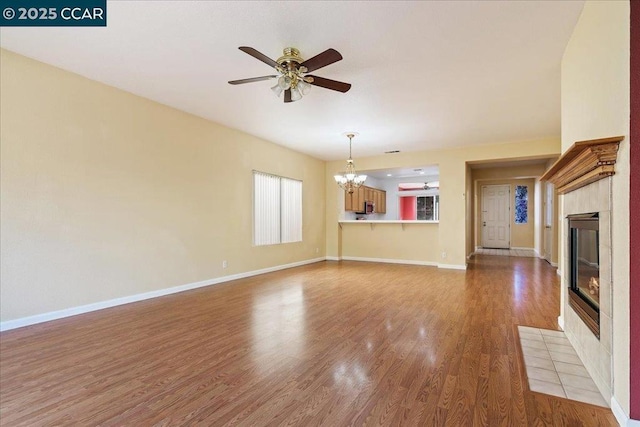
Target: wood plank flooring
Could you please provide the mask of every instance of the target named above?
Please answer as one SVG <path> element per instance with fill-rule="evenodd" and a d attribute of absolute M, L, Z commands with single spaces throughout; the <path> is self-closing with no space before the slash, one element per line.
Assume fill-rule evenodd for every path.
<path fill-rule="evenodd" d="M 516 324 L 556 330 L 559 307 L 559 284 L 555 270 L 537 258 L 474 256 L 466 272 L 419 266 L 351 262 L 324 262 L 0 333 L 0 426 L 51 426 L 55 425 L 148 426 L 202 425 L 311 426 L 387 425 L 400 426 L 598 426 L 617 425 L 611 410 L 529 391 L 525 380 Z"/>

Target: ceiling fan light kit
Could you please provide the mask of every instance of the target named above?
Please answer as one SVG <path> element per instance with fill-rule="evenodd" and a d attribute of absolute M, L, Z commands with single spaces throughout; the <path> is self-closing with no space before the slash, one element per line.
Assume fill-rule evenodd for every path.
<path fill-rule="evenodd" d="M 345 93 L 351 88 L 350 84 L 306 74 L 341 60 L 342 56 L 335 49 L 329 49 L 307 60 L 300 57 L 299 49 L 288 47 L 283 50 L 283 55 L 276 62 L 265 55 L 250 47 L 243 46 L 238 48 L 248 54 L 274 68 L 280 74 L 229 81 L 229 84 L 236 85 L 272 79 L 277 79 L 277 84 L 270 88 L 278 98 L 284 91 L 284 102 L 286 103 L 298 101 L 309 92 L 312 85 Z"/>
<path fill-rule="evenodd" d="M 358 134 L 353 132 L 345 134 L 349 139 L 349 158 L 346 165 L 345 172 L 341 175 L 335 175 L 334 178 L 339 187 L 346 191 L 348 193 L 352 193 L 365 182 L 367 175 L 358 175 L 356 171 L 352 157 L 352 138 Z"/>

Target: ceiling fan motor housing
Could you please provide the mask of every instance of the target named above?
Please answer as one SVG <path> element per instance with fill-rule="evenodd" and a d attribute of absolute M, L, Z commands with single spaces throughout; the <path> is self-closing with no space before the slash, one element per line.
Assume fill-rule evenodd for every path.
<path fill-rule="evenodd" d="M 292 47 L 288 47 L 283 50 L 283 54 L 276 62 L 282 65 L 287 64 L 294 63 L 297 65 L 305 61 L 300 57 L 300 53 L 298 49 Z"/>
<path fill-rule="evenodd" d="M 300 57 L 300 53 L 298 49 L 291 47 L 283 48 L 283 55 L 275 61 L 281 65 L 282 69 L 277 71 L 282 73 L 284 77 L 288 77 L 291 89 L 297 87 L 300 80 L 309 83 L 313 82 L 313 77 L 306 77 L 302 74 L 308 71 L 306 67 L 299 65 L 304 62 L 304 59 Z"/>

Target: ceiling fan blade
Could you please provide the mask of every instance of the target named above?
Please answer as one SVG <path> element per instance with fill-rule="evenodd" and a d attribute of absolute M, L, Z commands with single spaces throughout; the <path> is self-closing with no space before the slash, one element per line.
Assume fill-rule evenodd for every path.
<path fill-rule="evenodd" d="M 280 68 L 280 65 L 275 61 L 251 47 L 242 46 L 238 48 L 248 54 L 259 60 L 276 69 Z"/>
<path fill-rule="evenodd" d="M 339 61 L 343 59 L 340 53 L 334 49 L 331 48 L 301 63 L 300 66 L 304 66 L 308 70 L 305 72 L 311 72 L 318 69 Z"/>
<path fill-rule="evenodd" d="M 286 89 L 284 92 L 284 102 L 287 103 L 292 102 L 291 95 L 291 91 L 290 89 Z"/>
<path fill-rule="evenodd" d="M 315 76 L 308 76 L 313 78 L 313 81 L 309 84 L 313 85 L 333 90 L 345 93 L 350 90 L 351 84 L 333 80 Z"/>
<path fill-rule="evenodd" d="M 229 81 L 228 83 L 230 84 L 235 85 L 254 82 L 267 80 L 279 77 L 276 75 L 268 75 L 270 76 L 265 76 L 250 78 L 238 80 Z"/>

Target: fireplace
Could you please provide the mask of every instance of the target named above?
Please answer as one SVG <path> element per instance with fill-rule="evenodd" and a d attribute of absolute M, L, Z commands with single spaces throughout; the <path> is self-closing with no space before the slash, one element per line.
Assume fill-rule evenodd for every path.
<path fill-rule="evenodd" d="M 599 214 L 595 213 L 568 215 L 569 228 L 569 304 L 592 332 L 599 338 L 600 334 L 600 272 L 599 239 Z"/>
<path fill-rule="evenodd" d="M 561 314 L 558 321 L 603 396 L 612 396 L 612 379 L 613 329 L 612 311 L 612 234 L 613 212 L 619 207 L 612 204 L 612 191 L 618 147 L 625 137 L 619 136 L 577 142 L 565 152 L 562 156 L 541 178 L 554 184 L 558 194 L 563 196 L 560 201 L 565 218 L 562 223 L 562 254 L 560 268 L 563 286 L 561 290 Z"/>

